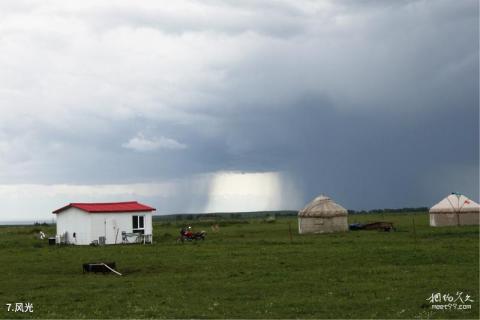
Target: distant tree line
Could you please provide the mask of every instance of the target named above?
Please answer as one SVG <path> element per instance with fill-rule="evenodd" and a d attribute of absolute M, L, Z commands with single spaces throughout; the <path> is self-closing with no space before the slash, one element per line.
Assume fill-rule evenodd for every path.
<path fill-rule="evenodd" d="M 210 221 L 226 219 L 240 220 L 241 219 L 276 217 L 278 218 L 285 217 L 297 216 L 298 211 L 288 210 L 284 210 L 282 211 L 270 211 L 248 212 L 222 213 L 208 213 L 204 214 L 200 213 L 171 214 L 172 215 L 156 215 L 152 218 L 157 221 L 188 220 L 197 220 Z M 390 213 L 404 213 L 425 212 L 430 209 L 427 207 L 407 207 L 405 208 L 390 208 L 366 210 L 348 210 L 348 214 L 367 214 Z"/>
<path fill-rule="evenodd" d="M 407 207 L 405 208 L 388 208 L 382 209 L 362 210 L 348 210 L 349 215 L 350 214 L 366 214 L 385 213 L 398 213 L 419 212 L 425 212 L 429 210 L 429 208 L 427 207 Z"/>
<path fill-rule="evenodd" d="M 251 212 L 217 213 L 188 213 L 182 214 L 160 215 L 156 215 L 152 218 L 157 221 L 168 220 L 200 220 L 207 221 L 212 220 L 232 219 L 236 220 L 254 218 L 280 217 L 289 216 L 296 216 L 299 211 L 287 210 L 282 211 L 265 211 Z"/>

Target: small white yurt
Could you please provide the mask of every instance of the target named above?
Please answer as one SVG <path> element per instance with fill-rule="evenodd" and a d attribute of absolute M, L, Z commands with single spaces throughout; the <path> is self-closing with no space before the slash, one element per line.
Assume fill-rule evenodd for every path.
<path fill-rule="evenodd" d="M 348 231 L 348 213 L 346 209 L 333 201 L 329 197 L 322 195 L 317 197 L 298 213 L 298 220 L 299 232 L 300 234 L 313 233 L 327 233 Z"/>
<path fill-rule="evenodd" d="M 456 193 L 452 193 L 431 208 L 429 212 L 430 214 L 430 226 L 434 227 L 443 226 L 477 225 L 479 224 L 480 205 L 463 195 Z"/>

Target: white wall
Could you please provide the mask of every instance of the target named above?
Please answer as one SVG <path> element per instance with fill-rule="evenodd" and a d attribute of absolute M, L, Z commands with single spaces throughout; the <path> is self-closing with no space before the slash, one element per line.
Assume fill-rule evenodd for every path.
<path fill-rule="evenodd" d="M 298 217 L 299 234 L 316 233 L 324 233 L 339 232 L 348 231 L 348 220 L 347 216 L 338 216 L 334 217 Z"/>
<path fill-rule="evenodd" d="M 475 212 L 470 212 L 466 213 L 429 213 L 430 222 L 430 226 L 435 227 L 447 226 L 468 225 L 479 225 L 479 213 Z"/>
<path fill-rule="evenodd" d="M 63 211 L 57 215 L 57 220 L 56 225 L 57 231 L 57 235 L 64 235 L 67 231 L 67 242 L 71 244 L 89 244 L 91 235 L 90 232 L 90 218 L 88 213 L 76 208 L 72 207 Z M 74 239 L 73 234 L 75 233 L 76 237 Z"/>
<path fill-rule="evenodd" d="M 145 234 L 152 234 L 152 213 L 148 212 L 125 212 L 121 213 L 90 213 L 91 219 L 91 241 L 98 240 L 100 236 L 106 236 L 106 244 L 122 243 L 122 232 L 132 233 L 133 230 L 132 217 L 137 215 L 146 217 L 144 219 Z"/>

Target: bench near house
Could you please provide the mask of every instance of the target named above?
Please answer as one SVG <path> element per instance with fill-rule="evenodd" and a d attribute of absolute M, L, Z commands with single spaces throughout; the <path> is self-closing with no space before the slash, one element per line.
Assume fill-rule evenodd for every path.
<path fill-rule="evenodd" d="M 134 201 L 129 202 L 99 203 L 71 203 L 52 212 L 57 215 L 56 224 L 57 229 L 56 234 L 56 243 L 83 245 L 96 244 L 115 244 L 139 242 L 152 242 L 152 218 L 153 212 L 157 209 Z"/>

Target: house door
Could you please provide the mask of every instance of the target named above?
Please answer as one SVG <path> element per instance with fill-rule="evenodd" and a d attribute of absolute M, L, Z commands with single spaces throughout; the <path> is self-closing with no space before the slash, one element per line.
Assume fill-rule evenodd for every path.
<path fill-rule="evenodd" d="M 113 244 L 121 242 L 121 238 L 120 241 L 115 238 L 119 236 L 117 233 L 118 233 L 118 228 L 117 223 L 115 219 L 106 219 L 105 222 L 105 228 L 106 244 Z"/>

